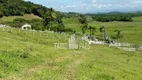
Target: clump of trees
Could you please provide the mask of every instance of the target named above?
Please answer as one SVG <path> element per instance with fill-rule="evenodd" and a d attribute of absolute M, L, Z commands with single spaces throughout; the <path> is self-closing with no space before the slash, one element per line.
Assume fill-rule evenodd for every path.
<path fill-rule="evenodd" d="M 45 16 L 43 17 L 44 21 L 44 23 L 43 23 L 45 27 L 46 25 L 47 29 L 49 29 L 49 31 L 52 26 L 53 21 L 55 21 L 56 17 L 56 13 L 55 12 L 51 7 L 50 11 L 46 12 Z"/>
<path fill-rule="evenodd" d="M 96 28 L 92 26 L 88 26 L 90 27 L 88 28 L 90 32 L 90 36 L 94 35 L 96 31 Z"/>
<path fill-rule="evenodd" d="M 0 17 L 5 16 L 14 16 L 18 15 L 31 14 L 32 13 L 41 17 L 43 17 L 45 13 L 49 11 L 49 8 L 47 8 L 41 5 L 35 4 L 31 2 L 26 2 L 23 0 L 0 0 Z"/>
<path fill-rule="evenodd" d="M 78 19 L 81 24 L 82 32 L 84 35 L 87 29 L 88 29 L 88 25 L 86 17 L 84 15 L 80 15 Z"/>
<path fill-rule="evenodd" d="M 114 34 L 115 33 L 112 37 L 112 39 L 118 39 L 123 37 L 122 32 L 123 31 L 118 30 L 114 30 Z"/>
<path fill-rule="evenodd" d="M 130 15 L 124 14 L 96 14 L 98 15 L 94 15 L 92 18 L 97 21 L 104 22 L 118 21 L 132 21 L 132 17 Z"/>
<path fill-rule="evenodd" d="M 85 15 L 80 15 L 78 19 L 81 25 L 82 33 L 84 35 L 88 29 L 90 33 L 89 37 L 91 40 L 96 31 L 96 28 L 92 26 L 88 26 L 88 24 L 87 19 Z"/>
<path fill-rule="evenodd" d="M 129 21 L 129 22 L 133 21 L 132 18 L 135 17 L 142 16 L 142 13 L 140 12 L 136 12 L 138 13 L 113 13 L 99 14 L 85 14 L 91 16 L 93 20 L 102 22 L 106 22 L 117 21 Z"/>

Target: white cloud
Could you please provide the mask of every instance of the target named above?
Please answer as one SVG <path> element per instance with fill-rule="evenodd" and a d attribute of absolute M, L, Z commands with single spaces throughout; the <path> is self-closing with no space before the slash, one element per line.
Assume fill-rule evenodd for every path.
<path fill-rule="evenodd" d="M 92 0 L 92 2 L 94 5 L 97 1 L 98 0 Z"/>
<path fill-rule="evenodd" d="M 48 7 L 52 7 L 57 10 L 61 11 L 70 12 L 95 12 L 93 11 L 97 12 L 110 11 L 123 11 L 121 10 L 125 11 L 128 10 L 126 11 L 131 10 L 142 10 L 141 8 L 142 6 L 142 0 L 63 0 L 65 1 L 61 0 L 41 0 L 41 1 L 39 0 L 29 0 L 34 2 L 40 3 L 39 2 L 43 4 Z M 29 1 L 27 0 L 24 1 Z"/>
<path fill-rule="evenodd" d="M 31 1 L 29 0 L 23 0 L 26 1 Z"/>
<path fill-rule="evenodd" d="M 138 4 L 142 4 L 142 0 L 136 0 L 132 3 Z"/>

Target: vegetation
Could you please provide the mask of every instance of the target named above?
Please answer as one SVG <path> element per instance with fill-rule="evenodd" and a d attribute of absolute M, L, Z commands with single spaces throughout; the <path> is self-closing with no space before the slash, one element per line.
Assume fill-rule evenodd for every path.
<path fill-rule="evenodd" d="M 86 17 L 84 15 L 80 15 L 79 19 L 78 19 L 79 21 L 82 25 L 81 24 L 82 32 L 84 35 L 87 29 L 88 29 L 88 25 Z"/>
<path fill-rule="evenodd" d="M 94 33 L 96 30 L 96 28 L 91 26 L 90 25 L 88 29 L 90 30 L 90 36 L 95 35 Z"/>
<path fill-rule="evenodd" d="M 142 39 L 140 35 L 142 34 L 142 31 L 140 31 L 142 28 L 141 26 L 142 24 L 140 20 L 141 20 L 141 17 L 135 17 L 133 18 L 133 22 L 121 22 L 123 21 L 119 22 L 121 21 L 105 22 L 101 22 L 95 21 L 89 17 L 87 17 L 88 26 L 91 26 L 96 28 L 95 35 L 97 38 L 102 39 L 102 32 L 99 31 L 101 30 L 99 30 L 101 26 L 104 26 L 106 29 L 106 37 L 115 38 L 114 40 L 117 41 L 127 43 L 137 44 L 142 45 L 141 39 L 142 41 Z M 67 28 L 71 28 L 72 30 L 78 32 L 76 33 L 82 34 L 82 29 L 80 27 L 81 25 L 79 21 L 78 22 L 78 18 L 63 18 L 63 21 Z M 120 33 L 120 38 L 116 39 L 116 34 L 118 33 L 114 31 L 119 30 L 121 34 Z M 88 28 L 86 31 L 86 34 L 90 35 L 88 34 L 90 34 L 90 30 Z M 137 21 L 138 20 L 140 21 Z"/>
<path fill-rule="evenodd" d="M 107 13 L 109 14 L 91 14 L 93 15 L 89 14 L 89 16 L 92 16 L 93 20 L 100 21 L 101 22 L 105 22 L 118 21 L 127 21 L 131 22 L 132 21 L 132 17 L 142 16 L 142 13 L 115 13 L 117 14 L 111 13 Z"/>
<path fill-rule="evenodd" d="M 45 7 L 44 6 L 35 4 L 30 2 L 26 2 L 23 0 L 0 0 L 0 4 L 1 8 L 0 11 L 3 17 L 4 16 L 13 16 L 18 15 L 31 14 L 32 13 L 41 17 L 44 17 L 46 12 L 50 11 L 50 9 Z"/>
<path fill-rule="evenodd" d="M 45 7 L 44 6 L 25 1 L 21 0 L 0 0 L 1 4 L 0 2 L 0 17 L 7 16 L 22 16 L 26 14 L 33 14 L 38 16 L 42 18 L 39 19 L 35 18 L 28 20 L 23 19 L 23 17 L 14 18 L 14 19 L 12 18 L 10 22 L 8 21 L 5 22 L 5 18 L 4 17 L 4 21 L 0 21 L 0 23 L 9 24 L 9 25 L 17 28 L 17 27 L 21 27 L 23 25 L 27 23 L 31 24 L 33 29 L 38 30 L 50 30 L 50 29 L 54 31 L 61 32 L 72 32 L 72 30 L 68 28 L 66 29 L 63 22 L 62 23 L 61 15 L 59 13 L 61 12 L 57 12 L 51 8 L 50 9 Z M 54 26 L 51 24 L 55 24 Z"/>

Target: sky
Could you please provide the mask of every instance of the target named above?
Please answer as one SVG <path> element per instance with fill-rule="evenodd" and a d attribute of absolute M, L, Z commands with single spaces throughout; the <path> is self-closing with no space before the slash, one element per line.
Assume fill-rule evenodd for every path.
<path fill-rule="evenodd" d="M 51 8 L 51 7 L 56 10 L 58 11 L 67 12 L 72 12 L 87 13 L 91 13 L 106 12 L 119 11 L 123 12 L 136 11 L 140 11 L 138 10 L 142 11 L 142 0 L 26 0 L 29 1 L 34 2 L 34 3 L 43 5 L 49 8 Z"/>

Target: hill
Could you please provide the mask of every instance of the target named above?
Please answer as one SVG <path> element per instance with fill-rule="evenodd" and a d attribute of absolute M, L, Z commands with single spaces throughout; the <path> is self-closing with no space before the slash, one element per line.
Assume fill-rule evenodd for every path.
<path fill-rule="evenodd" d="M 121 12 L 117 11 L 112 11 L 114 12 L 110 12 L 107 14 L 121 14 Z"/>
<path fill-rule="evenodd" d="M 21 16 L 25 14 L 30 14 L 39 15 L 37 16 L 42 17 L 47 16 L 48 13 L 52 10 L 54 9 L 45 8 L 47 7 L 37 4 L 35 4 L 31 2 L 20 0 L 0 0 L 0 17 L 7 16 Z"/>

